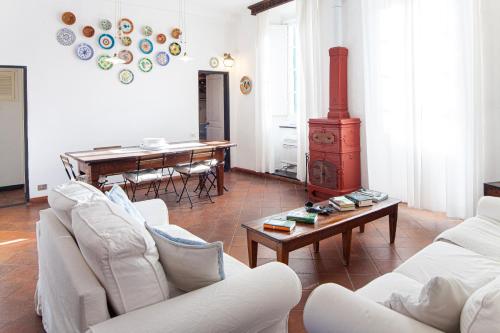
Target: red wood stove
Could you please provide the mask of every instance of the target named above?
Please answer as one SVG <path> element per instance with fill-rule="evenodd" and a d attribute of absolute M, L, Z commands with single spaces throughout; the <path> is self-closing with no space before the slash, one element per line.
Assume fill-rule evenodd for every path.
<path fill-rule="evenodd" d="M 347 63 L 348 49 L 343 47 L 334 47 L 329 50 L 330 58 L 330 95 L 329 110 L 327 118 L 309 119 L 309 171 L 308 190 L 311 200 L 322 200 L 333 196 L 337 196 L 352 192 L 361 187 L 360 153 L 360 119 L 349 117 L 347 98 Z"/>

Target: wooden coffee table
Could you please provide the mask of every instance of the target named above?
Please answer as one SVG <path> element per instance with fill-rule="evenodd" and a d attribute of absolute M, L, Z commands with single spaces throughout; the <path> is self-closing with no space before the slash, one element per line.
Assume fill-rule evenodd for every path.
<path fill-rule="evenodd" d="M 295 229 L 291 233 L 268 230 L 263 228 L 263 223 L 271 217 L 285 217 L 287 212 L 271 216 L 250 222 L 242 224 L 242 227 L 246 229 L 249 260 L 250 267 L 254 268 L 257 264 L 257 255 L 258 243 L 277 251 L 277 261 L 288 264 L 289 252 L 314 243 L 314 251 L 319 253 L 319 241 L 342 233 L 343 253 L 344 265 L 349 265 L 352 234 L 352 230 L 358 226 L 363 233 L 365 224 L 385 216 L 389 215 L 389 229 L 390 243 L 394 243 L 396 233 L 398 209 L 398 205 L 400 200 L 389 198 L 370 207 L 359 208 L 354 211 L 344 212 L 336 212 L 327 216 L 319 216 L 318 221 L 314 224 L 297 223 Z M 326 205 L 328 202 L 322 202 L 321 205 Z"/>

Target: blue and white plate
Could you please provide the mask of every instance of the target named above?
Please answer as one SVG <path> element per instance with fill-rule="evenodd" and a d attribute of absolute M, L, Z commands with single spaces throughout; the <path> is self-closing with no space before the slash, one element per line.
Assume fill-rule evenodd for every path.
<path fill-rule="evenodd" d="M 98 42 L 101 48 L 102 47 L 104 49 L 109 49 L 113 48 L 115 42 L 113 37 L 109 34 L 101 34 L 99 37 Z"/>
<path fill-rule="evenodd" d="M 80 43 L 82 44 L 78 44 L 76 48 L 76 53 L 79 59 L 84 60 L 89 60 L 93 57 L 94 53 L 94 51 L 92 47 L 88 44 L 84 43 Z"/>
<path fill-rule="evenodd" d="M 61 28 L 57 33 L 57 40 L 61 45 L 68 46 L 72 45 L 75 42 L 76 38 L 75 34 L 71 29 L 65 28 Z"/>
<path fill-rule="evenodd" d="M 157 63 L 161 66 L 165 66 L 168 65 L 169 61 L 170 61 L 170 57 L 167 52 L 163 51 L 161 51 L 157 53 L 156 58 Z"/>

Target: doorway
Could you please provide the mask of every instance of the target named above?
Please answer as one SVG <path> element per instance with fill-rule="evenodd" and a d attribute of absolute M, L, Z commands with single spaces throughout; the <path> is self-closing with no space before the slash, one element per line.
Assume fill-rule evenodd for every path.
<path fill-rule="evenodd" d="M 27 78 L 27 68 L 24 66 L 0 66 L 0 156 L 2 156 L 0 164 L 0 207 L 4 207 L 23 204 L 29 201 L 28 166 L 27 131 L 27 90 L 26 86 Z"/>
<path fill-rule="evenodd" d="M 230 123 L 229 82 L 229 72 L 207 71 L 198 71 L 198 78 L 199 100 L 199 140 L 213 141 L 230 140 Z M 225 162 L 225 170 L 230 170 L 230 151 L 227 151 Z"/>

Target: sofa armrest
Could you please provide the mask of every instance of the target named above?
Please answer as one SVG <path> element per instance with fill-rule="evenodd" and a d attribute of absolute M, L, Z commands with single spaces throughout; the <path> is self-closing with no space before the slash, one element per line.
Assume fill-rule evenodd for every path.
<path fill-rule="evenodd" d="M 89 331 L 93 333 L 101 333 L 116 332 L 127 333 L 146 332 L 151 333 L 184 332 L 258 332 L 273 325 L 282 320 L 287 318 L 289 311 L 299 302 L 301 295 L 301 283 L 297 276 L 288 266 L 273 262 L 232 276 L 220 282 L 150 306 L 124 314 L 99 324 L 92 326 Z"/>
<path fill-rule="evenodd" d="M 385 307 L 367 298 L 357 294 L 341 286 L 330 283 L 321 285 L 314 290 L 309 297 L 306 303 L 304 311 L 304 322 L 306 329 L 309 333 L 346 333 L 359 332 L 382 333 L 397 333 L 401 332 L 416 333 L 436 333 L 441 331 Z"/>
<path fill-rule="evenodd" d="M 477 215 L 484 217 L 488 219 L 493 220 L 500 222 L 500 198 L 496 197 L 486 196 L 480 199 L 478 203 L 477 211 Z"/>
<path fill-rule="evenodd" d="M 169 224 L 168 209 L 164 201 L 160 199 L 153 199 L 151 200 L 147 200 L 133 203 L 150 226 L 159 226 Z"/>

